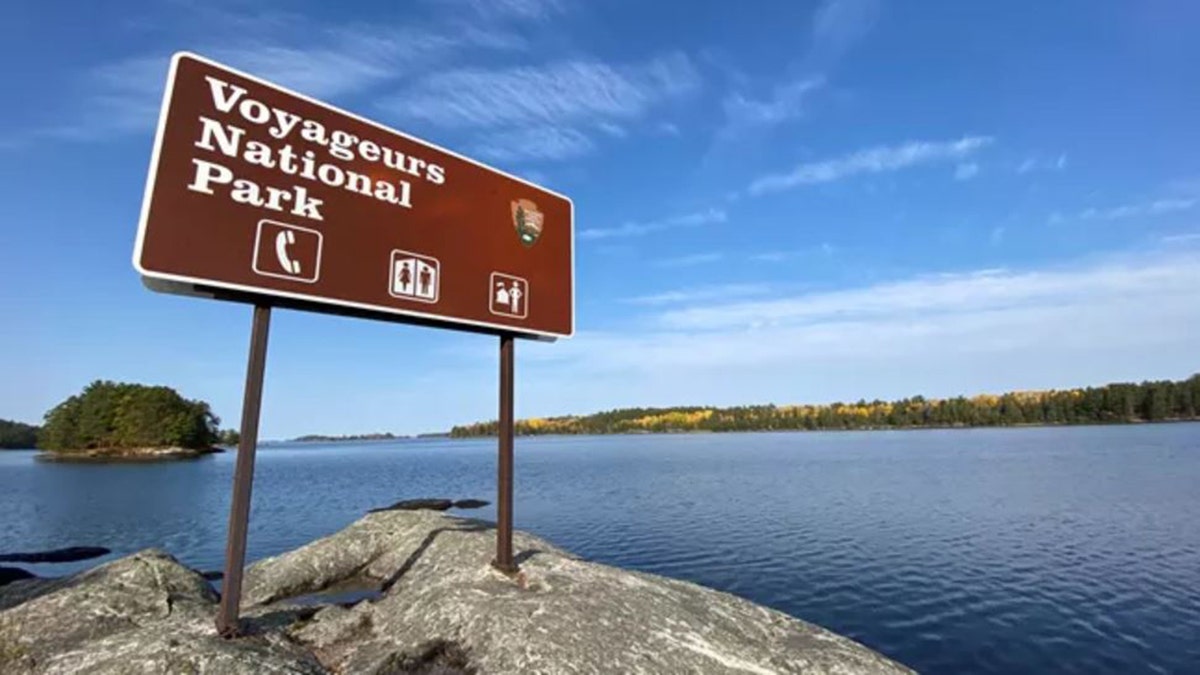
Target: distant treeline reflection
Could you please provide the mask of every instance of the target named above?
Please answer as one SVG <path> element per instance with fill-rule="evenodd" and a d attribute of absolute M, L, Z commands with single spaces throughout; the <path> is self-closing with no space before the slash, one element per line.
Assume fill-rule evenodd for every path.
<path fill-rule="evenodd" d="M 1200 404 L 1200 373 L 1185 380 L 1111 384 L 1094 388 L 1042 391 L 1027 391 L 946 399 L 927 399 L 920 396 L 889 402 L 877 400 L 825 405 L 766 405 L 723 408 L 705 407 L 641 408 L 620 409 L 589 415 L 517 420 L 516 431 L 520 435 L 711 431 L 824 430 L 1125 423 L 1198 419 Z M 497 435 L 497 421 L 453 427 L 452 437 Z"/>

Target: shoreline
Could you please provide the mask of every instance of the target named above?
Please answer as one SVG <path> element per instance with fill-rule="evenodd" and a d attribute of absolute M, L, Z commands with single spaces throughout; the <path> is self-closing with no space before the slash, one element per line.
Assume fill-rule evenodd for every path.
<path fill-rule="evenodd" d="M 46 462 L 59 463 L 101 463 L 177 461 L 195 459 L 214 454 L 225 452 L 224 448 L 215 446 L 207 448 L 199 449 L 177 447 L 157 448 L 102 448 L 73 451 L 38 450 L 35 459 Z"/>
<path fill-rule="evenodd" d="M 555 437 L 565 438 L 574 437 L 644 436 L 672 436 L 722 434 L 787 433 L 827 433 L 949 431 L 1062 428 L 1114 427 L 1200 423 L 1200 417 L 1156 420 L 1103 421 L 1091 421 L 1080 423 L 1026 423 L 987 425 L 927 425 L 808 429 L 733 429 L 725 430 L 703 429 L 689 429 L 654 431 L 627 431 L 607 432 L 597 431 L 577 434 L 557 433 L 535 434 L 515 433 L 520 438 Z M 498 438 L 495 434 L 448 436 L 448 440 L 469 440 L 487 438 Z"/>
<path fill-rule="evenodd" d="M 694 430 L 595 432 L 572 434 L 557 433 L 537 434 L 515 434 L 520 438 L 563 438 L 709 435 L 851 433 L 906 432 L 996 430 L 1021 430 L 1051 428 L 1115 427 L 1183 424 L 1200 424 L 1200 417 L 1147 421 L 1064 423 L 1026 423 L 1002 425 L 913 426 L 811 429 L 780 429 Z M 37 453 L 37 459 L 50 462 L 113 462 L 164 461 L 194 459 L 214 454 L 237 451 L 237 446 L 215 446 L 206 450 L 194 450 L 181 448 L 159 449 L 147 449 L 129 454 L 106 454 L 113 451 L 49 451 L 36 448 L 0 448 L 0 454 L 7 452 Z M 397 437 L 393 439 L 308 441 L 284 440 L 265 440 L 258 443 L 259 449 L 284 445 L 331 445 L 377 443 L 382 444 L 401 441 L 466 441 L 498 438 L 493 434 L 463 436 L 433 435 L 418 437 Z"/>

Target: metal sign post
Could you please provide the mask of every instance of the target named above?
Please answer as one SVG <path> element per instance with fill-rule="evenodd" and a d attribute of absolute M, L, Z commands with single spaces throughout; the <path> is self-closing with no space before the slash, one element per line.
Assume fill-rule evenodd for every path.
<path fill-rule="evenodd" d="M 239 441 L 234 475 L 232 503 L 230 512 L 221 601 L 217 618 L 217 631 L 223 637 L 236 637 L 239 632 L 238 618 L 252 491 L 254 468 L 271 310 L 269 306 L 258 304 L 254 309 Z"/>
<path fill-rule="evenodd" d="M 497 554 L 492 566 L 507 574 L 514 574 L 519 570 L 513 559 L 512 542 L 513 520 L 513 494 L 514 394 L 514 338 L 510 335 L 501 335 L 500 341 L 499 415 L 498 420 L 498 488 L 497 511 Z"/>

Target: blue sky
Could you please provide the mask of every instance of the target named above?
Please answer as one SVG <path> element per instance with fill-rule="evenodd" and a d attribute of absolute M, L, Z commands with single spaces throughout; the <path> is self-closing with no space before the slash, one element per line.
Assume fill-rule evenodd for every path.
<path fill-rule="evenodd" d="M 1189 375 L 1200 370 L 1200 92 L 1193 67 L 1200 62 L 1200 5 L 1182 0 L 969 3 L 842 0 L 743 3 L 550 0 L 423 0 L 365 3 L 210 1 L 81 3 L 48 0 L 11 6 L 0 30 L 5 105 L 0 108 L 0 373 L 0 417 L 37 421 L 48 408 L 96 378 L 166 384 L 211 402 L 228 427 L 237 425 L 250 319 L 249 307 L 151 293 L 143 288 L 129 261 L 168 55 L 189 49 L 543 183 L 574 198 L 577 218 L 577 336 L 569 341 L 518 344 L 517 415 L 544 416 L 637 405 L 786 403 L 1060 387 Z M 273 320 L 262 424 L 266 439 L 310 433 L 419 432 L 496 416 L 496 340 L 483 336 L 280 311 Z"/>

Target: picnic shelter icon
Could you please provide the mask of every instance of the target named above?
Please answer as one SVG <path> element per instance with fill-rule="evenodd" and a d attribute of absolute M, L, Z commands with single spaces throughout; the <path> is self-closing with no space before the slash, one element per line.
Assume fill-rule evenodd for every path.
<path fill-rule="evenodd" d="M 490 277 L 489 292 L 490 303 L 489 308 L 492 313 L 497 315 L 523 319 L 528 316 L 529 294 L 529 286 L 527 281 L 523 278 L 498 272 L 493 272 Z"/>

